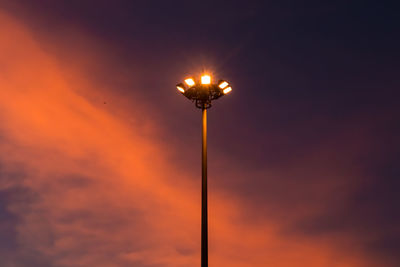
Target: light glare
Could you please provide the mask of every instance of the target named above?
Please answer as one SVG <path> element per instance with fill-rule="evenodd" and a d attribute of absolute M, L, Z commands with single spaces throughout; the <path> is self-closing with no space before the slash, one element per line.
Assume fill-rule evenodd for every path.
<path fill-rule="evenodd" d="M 232 88 L 230 87 L 228 87 L 224 89 L 223 92 L 225 94 L 226 94 L 232 91 Z"/>
<path fill-rule="evenodd" d="M 208 75 L 203 75 L 201 78 L 201 83 L 204 84 L 211 84 L 211 77 Z"/>
<path fill-rule="evenodd" d="M 194 86 L 195 84 L 194 80 L 191 78 L 189 78 L 185 80 L 185 83 L 189 86 Z"/>
<path fill-rule="evenodd" d="M 228 82 L 224 81 L 220 83 L 219 86 L 222 90 L 223 89 L 227 87 L 229 85 Z"/>

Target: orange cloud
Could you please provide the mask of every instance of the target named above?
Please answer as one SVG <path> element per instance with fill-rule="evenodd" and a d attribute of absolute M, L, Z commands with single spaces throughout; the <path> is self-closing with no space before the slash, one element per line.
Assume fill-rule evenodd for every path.
<path fill-rule="evenodd" d="M 122 110 L 120 114 L 109 109 L 102 103 L 96 102 L 97 86 L 78 76 L 80 70 L 71 70 L 59 59 L 46 52 L 28 29 L 4 13 L 0 13 L 0 133 L 0 162 L 7 175 L 3 175 L 0 182 L 0 190 L 10 192 L 17 188 L 23 190 L 22 197 L 9 200 L 7 209 L 18 217 L 15 238 L 18 245 L 12 257 L 8 257 L 2 264 L 6 266 L 32 266 L 25 262 L 35 262 L 44 266 L 161 266 L 188 267 L 199 265 L 200 215 L 200 198 L 199 183 L 193 182 L 198 173 L 190 173 L 180 170 L 178 163 L 171 162 L 168 150 L 173 149 L 161 142 L 156 122 L 146 121 L 146 117 L 140 115 L 150 112 L 144 105 L 137 106 L 138 110 Z M 311 267 L 330 266 L 368 267 L 374 265 L 363 257 L 358 249 L 341 251 L 336 248 L 340 240 L 326 240 L 282 233 L 280 222 L 262 219 L 256 222 L 246 221 L 246 204 L 240 204 L 240 198 L 221 188 L 212 191 L 210 202 L 210 266 L 243 267 L 272 266 L 276 267 L 303 266 Z M 127 116 L 139 116 L 128 123 L 124 120 Z M 111 89 L 108 96 L 118 102 L 118 96 L 111 94 Z M 88 60 L 82 52 L 82 61 Z"/>

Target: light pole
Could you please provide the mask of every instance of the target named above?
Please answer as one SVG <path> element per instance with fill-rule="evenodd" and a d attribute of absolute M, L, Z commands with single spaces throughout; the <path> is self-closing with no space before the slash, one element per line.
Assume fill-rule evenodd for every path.
<path fill-rule="evenodd" d="M 202 109 L 202 196 L 201 219 L 201 267 L 208 267 L 208 207 L 207 184 L 207 109 L 211 107 L 211 101 L 216 99 L 232 91 L 232 89 L 227 81 L 221 80 L 216 84 L 211 83 L 211 76 L 207 75 L 202 75 L 200 81 L 195 81 L 195 78 L 187 78 L 184 82 L 177 85 L 177 89 L 186 97 L 195 103 L 195 107 Z"/>

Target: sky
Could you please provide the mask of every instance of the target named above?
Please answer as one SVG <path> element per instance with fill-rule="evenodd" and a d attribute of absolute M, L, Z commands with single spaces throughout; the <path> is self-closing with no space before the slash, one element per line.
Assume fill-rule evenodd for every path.
<path fill-rule="evenodd" d="M 188 77 L 209 73 L 215 80 L 226 79 L 232 84 L 233 92 L 214 102 L 208 113 L 209 253 L 210 266 L 227 267 L 400 267 L 400 222 L 399 203 L 400 113 L 398 108 L 400 59 L 400 20 L 396 5 L 375 1 L 132 1 L 125 0 L 103 1 L 0 0 L 0 266 L 9 267 L 128 267 L 191 267 L 200 265 L 201 133 L 201 111 L 175 89 L 175 85 Z"/>

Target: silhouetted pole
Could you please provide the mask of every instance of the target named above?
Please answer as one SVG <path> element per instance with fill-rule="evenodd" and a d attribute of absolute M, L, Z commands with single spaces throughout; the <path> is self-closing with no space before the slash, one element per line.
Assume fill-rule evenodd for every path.
<path fill-rule="evenodd" d="M 176 85 L 177 88 L 185 97 L 194 102 L 196 107 L 202 110 L 202 182 L 201 225 L 201 267 L 208 267 L 208 215 L 207 182 L 207 109 L 211 107 L 211 101 L 219 98 L 231 92 L 232 89 L 228 82 L 224 80 L 219 80 L 218 83 L 212 83 L 211 76 L 207 74 L 201 76 L 200 81 L 190 77 L 184 80 L 185 83 L 180 83 Z"/>
<path fill-rule="evenodd" d="M 208 267 L 208 206 L 207 183 L 207 109 L 203 107 L 202 110 L 202 208 L 201 227 L 202 225 L 201 232 L 201 267 Z"/>

